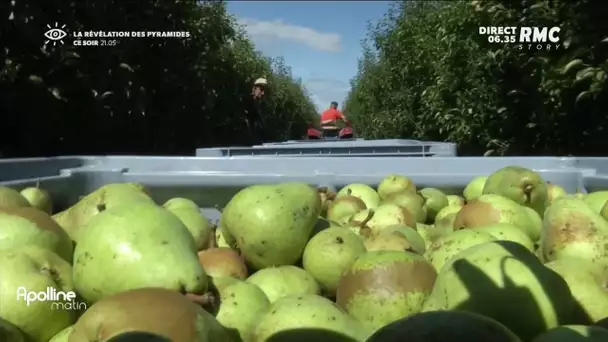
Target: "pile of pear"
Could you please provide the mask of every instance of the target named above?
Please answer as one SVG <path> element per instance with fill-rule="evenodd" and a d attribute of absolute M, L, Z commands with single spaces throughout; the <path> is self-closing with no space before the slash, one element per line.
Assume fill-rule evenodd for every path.
<path fill-rule="evenodd" d="M 425 342 L 479 341 L 490 342 L 608 341 L 608 191 L 569 194 L 560 185 L 547 182 L 535 171 L 513 165 L 471 180 L 461 192 L 417 184 L 405 175 L 388 175 L 374 187 L 367 184 L 347 184 L 335 192 L 302 183 L 252 185 L 237 192 L 223 207 L 217 227 L 201 214 L 200 206 L 209 205 L 178 197 L 157 201 L 152 190 L 135 183 L 108 184 L 86 195 L 66 210 L 54 212 L 53 195 L 39 186 L 23 189 L 0 188 L 0 342 L 129 342 L 134 341 L 219 342 L 308 341 L 381 342 L 402 341 Z M 19 287 L 32 291 L 73 291 L 78 296 L 72 303 L 33 301 L 28 305 L 16 296 Z"/>

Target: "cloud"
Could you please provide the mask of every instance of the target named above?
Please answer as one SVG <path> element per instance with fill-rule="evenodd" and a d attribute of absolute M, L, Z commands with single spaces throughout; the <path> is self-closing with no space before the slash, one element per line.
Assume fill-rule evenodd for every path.
<path fill-rule="evenodd" d="M 328 33 L 320 32 L 311 28 L 286 23 L 281 20 L 267 21 L 263 21 L 251 18 L 243 18 L 238 20 L 240 24 L 244 25 L 248 34 L 254 41 L 283 40 L 290 41 L 302 44 L 319 51 L 330 52 L 340 52 L 342 48 L 341 43 L 341 36 L 336 33 Z"/>
<path fill-rule="evenodd" d="M 303 83 L 310 94 L 313 101 L 320 111 L 325 109 L 329 106 L 330 102 L 335 101 L 339 102 L 341 108 L 343 107 L 344 101 L 350 89 L 348 82 L 330 78 L 314 77 L 312 78 L 303 79 Z"/>

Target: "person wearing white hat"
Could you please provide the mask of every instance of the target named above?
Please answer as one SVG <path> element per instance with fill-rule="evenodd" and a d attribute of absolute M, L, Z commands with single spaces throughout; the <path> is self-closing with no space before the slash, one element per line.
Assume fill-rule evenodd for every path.
<path fill-rule="evenodd" d="M 262 77 L 255 80 L 253 87 L 250 101 L 246 113 L 246 119 L 249 130 L 251 142 L 252 145 L 264 143 L 265 129 L 264 119 L 262 111 L 262 104 L 265 94 L 265 90 L 268 83 L 267 78 Z"/>

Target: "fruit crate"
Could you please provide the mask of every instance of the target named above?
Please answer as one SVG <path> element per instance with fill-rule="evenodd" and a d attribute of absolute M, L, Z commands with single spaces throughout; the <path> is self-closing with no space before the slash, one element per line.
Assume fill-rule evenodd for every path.
<path fill-rule="evenodd" d="M 414 140 L 401 140 L 397 139 L 383 140 L 356 140 L 315 141 L 313 140 L 291 141 L 258 145 L 251 147 L 236 147 L 202 148 L 196 150 L 196 156 L 203 157 L 249 157 L 262 156 L 285 157 L 301 156 L 320 157 L 387 157 L 391 156 L 410 157 L 453 157 L 457 155 L 456 143 L 428 142 Z"/>
<path fill-rule="evenodd" d="M 38 184 L 50 192 L 57 209 L 62 209 L 75 202 L 82 196 L 108 183 L 125 182 L 136 182 L 146 185 L 159 203 L 178 196 L 189 198 L 198 203 L 207 217 L 214 221 L 219 217 L 218 207 L 223 207 L 237 191 L 248 185 L 298 181 L 335 190 L 351 183 L 363 183 L 375 186 L 389 173 L 408 175 L 419 187 L 437 187 L 448 193 L 459 193 L 475 176 L 488 175 L 500 168 L 511 165 L 517 165 L 535 170 L 546 180 L 559 185 L 569 192 L 603 190 L 608 188 L 608 158 L 517 157 L 513 158 L 485 157 L 410 158 L 407 163 L 397 157 L 366 158 L 362 157 L 342 158 L 287 157 L 283 158 L 264 157 L 246 158 L 104 156 L 100 157 L 65 157 L 18 159 L 0 159 L 0 186 L 8 186 L 19 189 Z"/>

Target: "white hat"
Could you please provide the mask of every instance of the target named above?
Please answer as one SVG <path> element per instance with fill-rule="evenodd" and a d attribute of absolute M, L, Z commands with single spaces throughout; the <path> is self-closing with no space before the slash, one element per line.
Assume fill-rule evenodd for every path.
<path fill-rule="evenodd" d="M 254 83 L 254 85 L 267 85 L 268 82 L 267 81 L 265 78 L 258 78 Z"/>

